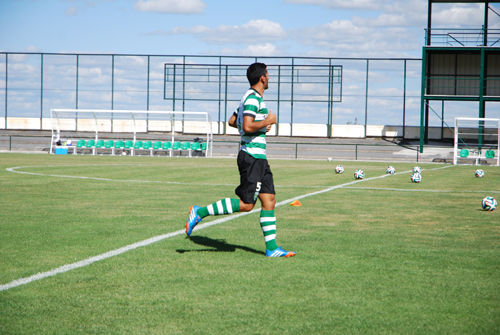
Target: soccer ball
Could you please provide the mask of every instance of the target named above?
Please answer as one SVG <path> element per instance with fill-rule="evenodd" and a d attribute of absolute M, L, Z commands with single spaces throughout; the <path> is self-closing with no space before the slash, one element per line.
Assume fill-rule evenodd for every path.
<path fill-rule="evenodd" d="M 127 154 L 124 150 L 122 153 L 122 156 L 126 156 Z"/>
<path fill-rule="evenodd" d="M 339 165 L 335 168 L 335 172 L 338 174 L 340 174 L 344 172 L 344 170 L 343 166 Z"/>
<path fill-rule="evenodd" d="M 411 181 L 415 183 L 420 183 L 421 179 L 421 174 L 417 172 L 415 173 L 413 173 L 411 177 Z"/>
<path fill-rule="evenodd" d="M 482 201 L 482 208 L 487 211 L 492 211 L 496 208 L 497 204 L 497 202 L 493 197 L 489 196 L 487 197 L 485 197 Z"/>
<path fill-rule="evenodd" d="M 327 160 L 328 161 L 332 161 L 332 157 L 328 157 Z"/>
<path fill-rule="evenodd" d="M 415 166 L 413 169 L 413 173 L 417 173 L 420 174 L 421 172 L 421 168 L 419 166 Z"/>
<path fill-rule="evenodd" d="M 66 143 L 66 146 L 72 146 L 72 140 L 68 140 Z"/>
<path fill-rule="evenodd" d="M 363 171 L 361 170 L 356 170 L 354 174 L 355 179 L 363 179 L 364 177 L 365 176 Z"/>
<path fill-rule="evenodd" d="M 394 174 L 396 170 L 395 169 L 394 167 L 390 166 L 388 166 L 386 170 L 386 173 L 389 174 Z"/>
<path fill-rule="evenodd" d="M 484 171 L 480 169 L 478 169 L 477 171 L 476 169 L 475 176 L 479 178 L 480 178 L 484 176 Z"/>

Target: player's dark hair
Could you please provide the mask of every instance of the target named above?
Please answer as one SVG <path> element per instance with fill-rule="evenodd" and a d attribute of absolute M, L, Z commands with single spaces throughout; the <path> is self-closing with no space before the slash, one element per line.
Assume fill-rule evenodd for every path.
<path fill-rule="evenodd" d="M 258 83 L 261 77 L 261 76 L 266 75 L 267 67 L 264 63 L 253 63 L 248 67 L 247 72 L 247 78 L 250 84 L 250 86 L 252 86 Z"/>

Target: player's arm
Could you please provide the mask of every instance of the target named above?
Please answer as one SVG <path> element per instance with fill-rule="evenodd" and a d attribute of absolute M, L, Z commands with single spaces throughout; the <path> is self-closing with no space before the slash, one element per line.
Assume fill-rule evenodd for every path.
<path fill-rule="evenodd" d="M 234 112 L 233 114 L 229 120 L 228 123 L 228 125 L 234 128 L 237 128 L 237 116 Z"/>
<path fill-rule="evenodd" d="M 243 121 L 243 131 L 246 133 L 252 133 L 264 128 L 273 124 L 276 124 L 277 120 L 276 114 L 274 114 L 271 109 L 266 119 L 259 121 L 255 122 L 253 117 L 251 116 L 244 116 Z"/>

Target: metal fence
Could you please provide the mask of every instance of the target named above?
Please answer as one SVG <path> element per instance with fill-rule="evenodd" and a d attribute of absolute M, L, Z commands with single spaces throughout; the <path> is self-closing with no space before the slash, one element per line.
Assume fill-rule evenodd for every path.
<path fill-rule="evenodd" d="M 42 118 L 50 118 L 50 109 L 56 108 L 142 110 L 152 111 L 163 110 L 206 111 L 210 113 L 213 120 L 222 123 L 229 118 L 247 87 L 240 73 L 243 68 L 256 61 L 267 63 L 270 70 L 270 87 L 265 97 L 269 107 L 279 113 L 279 124 L 370 125 L 418 126 L 420 121 L 421 59 L 320 58 L 316 57 L 252 57 L 98 54 L 42 53 L 22 53 L 0 52 L 0 119 L 0 129 L 9 129 L 7 119 L 12 118 L 39 118 L 41 130 Z M 205 83 L 198 82 L 196 86 L 186 75 L 200 68 L 211 68 L 217 82 L 207 82 L 208 74 L 202 76 Z M 175 65 L 177 73 L 172 77 Z M 436 119 L 435 126 L 442 124 Z M 239 78 L 233 82 L 233 75 Z"/>

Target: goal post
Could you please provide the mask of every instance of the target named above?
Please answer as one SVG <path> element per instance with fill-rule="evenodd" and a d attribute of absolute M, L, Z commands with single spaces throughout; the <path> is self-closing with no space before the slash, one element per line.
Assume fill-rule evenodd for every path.
<path fill-rule="evenodd" d="M 497 166 L 500 165 L 499 149 L 500 135 L 500 119 L 490 118 L 467 118 L 455 117 L 454 142 L 454 165 L 461 164 L 479 164 L 482 162 L 491 163 Z"/>
<path fill-rule="evenodd" d="M 130 110 L 105 110 L 83 109 L 51 109 L 51 124 L 52 132 L 50 148 L 50 153 L 54 153 L 56 146 L 70 143 L 74 147 L 76 142 L 83 139 L 97 142 L 101 139 L 107 139 L 131 141 L 135 144 L 138 141 L 145 141 L 153 136 L 149 133 L 154 133 L 157 139 L 151 141 L 171 142 L 172 143 L 182 141 L 193 142 L 193 139 L 187 141 L 186 136 L 195 136 L 206 143 L 206 157 L 212 157 L 212 143 L 213 139 L 211 115 L 207 112 L 179 111 L 152 111 Z M 158 133 L 166 135 L 162 138 L 158 138 Z"/>

